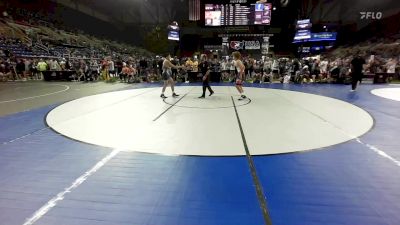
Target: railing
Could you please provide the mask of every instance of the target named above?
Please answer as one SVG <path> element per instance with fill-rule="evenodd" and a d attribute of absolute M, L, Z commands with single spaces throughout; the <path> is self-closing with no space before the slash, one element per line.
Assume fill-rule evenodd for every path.
<path fill-rule="evenodd" d="M 11 22 L 7 22 L 8 27 L 10 27 L 13 31 L 13 35 L 14 37 L 12 38 L 17 38 L 21 40 L 22 42 L 26 37 L 27 39 L 27 36 L 25 32 L 19 27 L 13 23 Z"/>
<path fill-rule="evenodd" d="M 37 42 L 34 46 L 34 49 L 37 49 L 45 51 L 46 53 L 50 53 L 49 48 L 46 46 L 38 42 L 38 44 Z"/>
<path fill-rule="evenodd" d="M 53 55 L 56 57 L 58 57 L 58 58 L 62 56 L 62 54 L 61 53 L 57 51 L 53 51 Z"/>
<path fill-rule="evenodd" d="M 29 47 L 30 47 L 34 44 L 33 43 L 32 39 L 26 36 L 24 38 L 23 36 L 22 42 Z"/>

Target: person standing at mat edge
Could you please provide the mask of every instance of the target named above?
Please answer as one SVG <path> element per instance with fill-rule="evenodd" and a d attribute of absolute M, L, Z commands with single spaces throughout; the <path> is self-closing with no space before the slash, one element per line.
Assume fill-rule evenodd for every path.
<path fill-rule="evenodd" d="M 168 83 L 171 86 L 172 94 L 173 92 L 172 97 L 177 97 L 180 95 L 177 95 L 174 91 L 174 81 L 172 77 L 172 68 L 176 69 L 183 68 L 185 67 L 183 66 L 176 66 L 170 62 L 171 58 L 170 54 L 168 54 L 165 58 L 162 65 L 162 79 L 164 80 L 164 84 L 162 90 L 161 98 L 168 98 L 164 95 L 167 85 L 168 87 Z"/>
<path fill-rule="evenodd" d="M 234 60 L 234 65 L 237 71 L 236 81 L 236 85 L 235 85 L 238 91 L 241 95 L 241 98 L 238 100 L 243 100 L 247 98 L 243 90 L 243 81 L 245 78 L 245 67 L 242 61 L 241 60 L 241 56 L 240 52 L 237 51 L 232 53 Z"/>
<path fill-rule="evenodd" d="M 366 62 L 365 61 L 360 55 L 358 52 L 357 54 L 353 59 L 351 62 L 351 71 L 352 83 L 352 87 L 351 92 L 353 92 L 356 90 L 358 82 L 361 82 L 362 80 L 363 75 L 362 70 L 363 72 L 363 66 Z"/>
<path fill-rule="evenodd" d="M 203 76 L 202 80 L 203 80 L 202 88 L 203 92 L 201 96 L 198 98 L 205 98 L 206 89 L 208 89 L 210 93 L 209 96 L 212 96 L 214 93 L 209 84 L 210 76 L 210 65 L 208 61 L 207 62 L 207 57 L 206 55 L 202 55 L 201 60 L 201 62 L 198 67 L 199 67 L 200 71 L 201 72 Z"/>

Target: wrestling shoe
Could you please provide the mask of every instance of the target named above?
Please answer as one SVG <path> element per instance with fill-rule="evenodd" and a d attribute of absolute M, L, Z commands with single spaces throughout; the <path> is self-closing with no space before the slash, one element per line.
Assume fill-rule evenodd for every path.
<path fill-rule="evenodd" d="M 245 99 L 248 98 L 244 95 L 240 95 L 242 96 L 238 99 L 240 101 Z"/>

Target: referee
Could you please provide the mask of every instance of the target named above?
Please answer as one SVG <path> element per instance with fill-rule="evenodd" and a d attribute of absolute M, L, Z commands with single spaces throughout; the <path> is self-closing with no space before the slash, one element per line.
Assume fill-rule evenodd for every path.
<path fill-rule="evenodd" d="M 201 96 L 198 98 L 205 98 L 205 94 L 207 88 L 208 89 L 210 93 L 209 96 L 212 96 L 214 93 L 209 84 L 210 76 L 210 65 L 208 61 L 207 62 L 207 57 L 206 55 L 202 55 L 201 59 L 201 63 L 199 65 L 199 69 L 203 76 L 202 81 L 203 79 L 203 84 L 202 86 L 203 92 Z"/>

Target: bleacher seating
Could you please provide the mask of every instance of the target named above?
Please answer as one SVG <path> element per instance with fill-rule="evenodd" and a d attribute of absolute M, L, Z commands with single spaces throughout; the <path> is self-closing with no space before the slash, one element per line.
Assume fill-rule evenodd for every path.
<path fill-rule="evenodd" d="M 136 55 L 145 56 L 153 56 L 149 51 L 126 44 L 123 44 L 90 36 L 81 31 L 77 32 L 73 32 L 55 28 L 51 21 L 44 21 L 40 13 L 33 13 L 25 10 L 11 10 L 9 13 L 14 15 L 14 19 L 0 19 L 0 38 L 6 39 L 10 39 L 16 42 L 11 44 L 3 41 L 0 45 L 0 50 L 7 50 L 14 55 L 20 57 L 55 57 L 59 58 L 64 57 L 99 58 L 103 58 L 106 56 L 116 56 L 129 55 L 135 57 Z M 64 45 L 70 45 L 70 48 Z"/>

